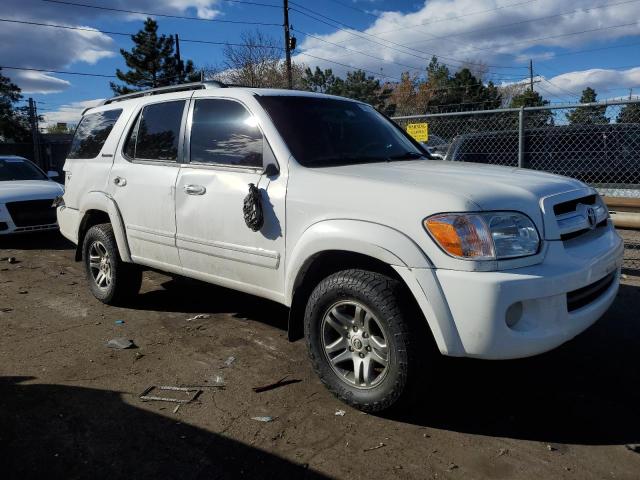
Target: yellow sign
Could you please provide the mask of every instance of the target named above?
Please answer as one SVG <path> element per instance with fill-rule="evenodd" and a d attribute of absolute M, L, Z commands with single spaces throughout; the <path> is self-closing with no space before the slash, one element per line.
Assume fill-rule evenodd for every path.
<path fill-rule="evenodd" d="M 414 138 L 418 142 L 428 142 L 428 123 L 409 123 L 406 128 L 407 133 Z"/>

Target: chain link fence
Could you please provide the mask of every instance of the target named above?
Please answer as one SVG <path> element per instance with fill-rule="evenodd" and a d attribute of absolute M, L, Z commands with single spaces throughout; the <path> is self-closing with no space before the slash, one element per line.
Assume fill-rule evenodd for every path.
<path fill-rule="evenodd" d="M 602 103 L 575 104 L 447 113 L 441 113 L 395 117 L 395 121 L 405 129 L 410 124 L 427 124 L 428 137 L 424 144 L 435 157 L 448 161 L 460 161 L 528 168 L 573 177 L 592 185 L 602 194 L 608 197 L 637 199 L 640 206 L 640 99 Z M 625 242 L 625 266 L 640 273 L 640 234 Z"/>

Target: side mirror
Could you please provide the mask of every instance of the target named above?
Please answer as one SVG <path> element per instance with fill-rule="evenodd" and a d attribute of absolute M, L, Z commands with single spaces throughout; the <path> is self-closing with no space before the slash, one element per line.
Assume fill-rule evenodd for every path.
<path fill-rule="evenodd" d="M 56 171 L 48 171 L 47 173 L 47 177 L 51 179 L 57 178 L 59 177 L 59 173 Z"/>
<path fill-rule="evenodd" d="M 269 163 L 265 168 L 263 173 L 268 177 L 276 176 L 279 172 L 279 169 L 277 165 L 273 163 Z"/>

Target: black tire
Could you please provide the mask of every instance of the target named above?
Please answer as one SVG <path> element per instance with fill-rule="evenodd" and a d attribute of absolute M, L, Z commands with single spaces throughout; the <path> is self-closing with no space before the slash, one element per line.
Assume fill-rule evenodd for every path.
<path fill-rule="evenodd" d="M 111 224 L 106 223 L 93 226 L 87 232 L 84 238 L 82 251 L 86 277 L 92 294 L 103 303 L 111 305 L 120 305 L 138 294 L 142 280 L 142 270 L 138 266 L 122 261 L 119 252 Z M 103 246 L 107 256 L 107 262 L 111 281 L 107 284 L 99 285 L 95 276 L 96 269 L 90 268 L 90 250 L 97 242 Z"/>
<path fill-rule="evenodd" d="M 326 387 L 342 401 L 362 411 L 373 413 L 389 409 L 405 398 L 419 368 L 420 355 L 411 342 L 416 341 L 411 332 L 420 333 L 412 325 L 416 316 L 409 307 L 412 303 L 404 286 L 396 280 L 382 274 L 363 270 L 352 269 L 335 273 L 320 282 L 310 296 L 305 313 L 305 335 L 309 354 L 314 370 Z M 357 358 L 343 361 L 347 369 L 352 365 L 354 372 L 351 381 L 334 367 L 328 356 L 333 355 L 325 353 L 326 329 L 325 316 L 339 308 L 350 308 L 351 301 L 355 302 L 354 319 L 357 315 L 355 305 L 359 305 L 375 317 L 385 336 L 387 366 L 378 383 L 365 388 L 361 382 L 359 387 L 349 382 L 357 382 L 355 371 Z M 355 335 L 349 329 L 348 339 L 337 336 L 336 342 L 346 342 L 349 352 L 358 352 L 354 348 Z M 343 350 L 342 355 L 356 355 Z M 366 351 L 358 356 L 367 355 Z"/>

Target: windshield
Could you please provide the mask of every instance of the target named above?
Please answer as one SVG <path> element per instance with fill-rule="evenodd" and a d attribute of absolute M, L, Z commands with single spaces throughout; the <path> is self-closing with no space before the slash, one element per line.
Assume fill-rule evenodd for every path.
<path fill-rule="evenodd" d="M 396 126 L 370 106 L 346 100 L 315 97 L 291 96 L 262 96 L 257 98 L 268 113 L 297 161 L 304 166 L 312 167 L 398 160 L 418 159 L 427 157 Z"/>
<path fill-rule="evenodd" d="M 0 181 L 32 180 L 46 180 L 48 179 L 44 173 L 29 161 L 23 159 L 17 158 L 4 159 L 0 158 Z"/>

